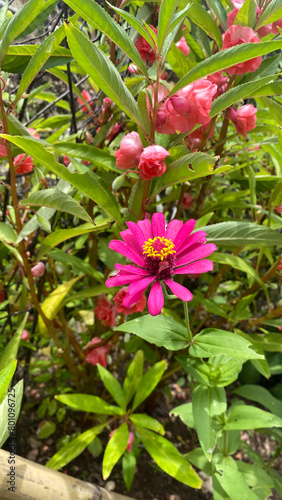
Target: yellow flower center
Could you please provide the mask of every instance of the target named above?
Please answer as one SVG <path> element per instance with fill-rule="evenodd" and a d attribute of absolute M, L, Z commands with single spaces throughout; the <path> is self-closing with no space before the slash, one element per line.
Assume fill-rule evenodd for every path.
<path fill-rule="evenodd" d="M 174 249 L 175 246 L 170 239 L 166 239 L 165 237 L 154 237 L 156 238 L 151 238 L 146 241 L 143 246 L 143 254 L 149 257 L 157 258 L 162 261 L 170 255 L 177 253 Z"/>

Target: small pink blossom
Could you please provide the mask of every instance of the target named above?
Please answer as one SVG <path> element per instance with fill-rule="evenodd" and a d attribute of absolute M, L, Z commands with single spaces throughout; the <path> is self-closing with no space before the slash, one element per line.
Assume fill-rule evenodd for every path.
<path fill-rule="evenodd" d="M 217 91 L 217 86 L 208 80 L 200 79 L 183 88 L 170 98 L 166 102 L 167 109 L 171 115 L 170 120 L 175 129 L 182 133 L 188 132 L 198 123 L 206 126 L 210 121 L 209 115 L 211 108 L 213 97 Z"/>
<path fill-rule="evenodd" d="M 25 341 L 29 341 L 30 339 L 29 332 L 25 329 L 24 329 L 21 336 L 21 339 Z"/>
<path fill-rule="evenodd" d="M 111 301 L 107 299 L 108 298 L 104 295 L 98 299 L 98 302 L 96 307 L 94 311 L 97 317 L 100 321 L 103 321 L 104 326 L 108 325 L 112 328 L 114 327 L 116 318 L 116 313 L 115 308 Z"/>
<path fill-rule="evenodd" d="M 113 140 L 118 134 L 123 127 L 123 125 L 118 123 L 115 123 L 113 127 L 111 127 L 107 134 L 106 139 L 109 141 Z M 98 133 L 98 128 L 97 131 Z"/>
<path fill-rule="evenodd" d="M 218 97 L 224 93 L 226 91 L 227 87 L 228 77 L 223 75 L 223 72 L 221 71 L 217 71 L 219 72 L 213 73 L 214 74 L 208 76 L 207 79 L 214 84 L 217 85 L 217 91 L 213 98 L 214 99 Z"/>
<path fill-rule="evenodd" d="M 92 100 L 90 93 L 85 89 L 82 90 L 82 95 L 86 102 L 90 103 Z M 78 103 L 81 107 L 82 105 L 81 110 L 83 113 L 88 112 L 89 112 L 89 110 L 86 105 L 85 105 L 83 100 L 80 97 L 76 100 L 78 100 Z"/>
<path fill-rule="evenodd" d="M 166 104 L 164 101 L 169 92 L 168 88 L 164 84 L 159 84 L 158 89 L 158 96 L 157 94 L 158 103 L 161 103 L 158 109 L 157 115 L 156 126 L 156 132 L 164 134 L 174 134 L 176 131 L 175 126 L 171 122 L 171 114 L 168 112 Z M 151 119 L 152 117 L 152 112 L 154 108 L 155 104 L 155 100 L 154 93 L 155 85 L 147 87 L 151 92 L 151 102 L 149 102 L 149 98 L 147 98 L 147 106 L 149 113 Z"/>
<path fill-rule="evenodd" d="M 7 156 L 7 151 L 5 146 L 1 144 L 0 145 L 0 158 L 2 158 L 6 156 Z"/>
<path fill-rule="evenodd" d="M 44 275 L 46 268 L 44 263 L 42 262 L 38 262 L 33 268 L 32 266 L 31 273 L 33 277 L 42 277 Z"/>
<path fill-rule="evenodd" d="M 274 208 L 274 209 L 278 214 L 282 214 L 282 204 L 279 205 Z"/>
<path fill-rule="evenodd" d="M 86 356 L 86 360 L 87 362 L 93 364 L 95 367 L 98 363 L 104 367 L 108 366 L 107 365 L 107 356 L 109 348 L 108 346 L 102 346 L 95 348 L 88 352 L 87 352 Z M 102 341 L 99 337 L 94 337 L 91 341 L 87 346 L 99 343 Z"/>
<path fill-rule="evenodd" d="M 135 42 L 135 46 L 139 53 L 143 61 L 146 62 L 152 66 L 156 59 L 156 47 L 154 51 L 149 43 L 141 36 L 139 36 Z M 157 34 L 157 30 L 154 26 L 150 25 L 149 25 L 152 30 L 153 30 L 155 34 Z"/>
<path fill-rule="evenodd" d="M 185 193 L 184 193 L 182 201 L 183 208 L 187 210 L 191 208 L 194 202 L 194 200 L 191 195 L 191 194 L 187 192 Z"/>
<path fill-rule="evenodd" d="M 141 177 L 145 180 L 150 180 L 155 177 L 159 177 L 162 176 L 166 169 L 164 159 L 171 154 L 167 150 L 162 147 L 157 145 L 153 145 L 148 147 L 144 149 L 140 157 L 140 161 L 138 167 L 140 171 Z"/>
<path fill-rule="evenodd" d="M 147 288 L 152 284 L 148 299 L 148 308 L 151 315 L 159 315 L 164 305 L 164 300 L 162 288 L 163 281 L 171 292 L 185 302 L 193 300 L 192 292 L 172 279 L 177 275 L 198 274 L 213 270 L 213 262 L 204 258 L 216 251 L 216 246 L 212 244 L 206 244 L 206 234 L 203 230 L 192 233 L 195 227 L 196 221 L 192 219 L 184 223 L 178 220 L 173 220 L 166 226 L 163 213 L 154 213 L 151 220 L 145 219 L 136 223 L 127 222 L 128 229 L 120 233 L 123 240 L 114 240 L 110 242 L 109 248 L 131 260 L 135 265 L 126 265 L 116 264 L 115 269 L 119 272 L 116 276 L 109 278 L 106 282 L 107 287 L 130 285 L 122 306 L 129 308 L 139 300 Z"/>
<path fill-rule="evenodd" d="M 18 168 L 16 168 L 16 173 L 19 174 L 26 174 L 31 172 L 33 167 L 33 158 L 32 158 L 24 153 L 23 154 L 17 155 L 14 159 L 14 166 Z"/>
<path fill-rule="evenodd" d="M 245 0 L 231 0 L 232 5 L 239 10 L 242 6 L 243 5 Z"/>
<path fill-rule="evenodd" d="M 123 301 L 127 295 L 128 291 L 128 287 L 123 287 L 116 295 L 113 300 L 114 300 L 117 313 L 121 313 L 127 315 L 132 314 L 138 312 L 143 312 L 144 309 L 146 305 L 146 299 L 144 295 L 142 295 L 138 302 L 137 301 L 135 305 L 134 303 L 130 308 L 127 308 L 123 306 Z"/>
<path fill-rule="evenodd" d="M 70 160 L 66 154 L 65 156 L 64 154 L 63 159 L 65 166 L 68 166 L 70 164 Z"/>
<path fill-rule="evenodd" d="M 40 139 L 40 137 L 38 133 L 37 133 L 35 129 L 31 128 L 28 128 L 28 130 L 33 137 L 37 139 Z"/>
<path fill-rule="evenodd" d="M 222 50 L 246 43 L 259 43 L 260 39 L 257 37 L 252 29 L 248 27 L 243 27 L 240 25 L 231 25 L 223 35 L 223 43 Z M 262 61 L 262 57 L 257 57 L 250 60 L 235 65 L 231 67 L 226 70 L 229 74 L 233 74 L 238 75 L 243 74 L 247 72 L 252 72 L 256 71 L 259 67 Z"/>
<path fill-rule="evenodd" d="M 229 116 L 231 120 L 234 124 L 238 133 L 243 135 L 243 137 L 246 137 L 246 132 L 247 132 L 255 128 L 256 121 L 257 117 L 256 116 L 257 110 L 252 104 L 248 104 L 242 106 L 236 110 L 231 107 Z"/>
<path fill-rule="evenodd" d="M 176 42 L 176 47 L 186 56 L 190 53 L 190 49 L 188 45 L 184 36 L 183 35 L 177 43 Z"/>
<path fill-rule="evenodd" d="M 135 167 L 138 165 L 142 151 L 144 149 L 138 133 L 134 131 L 126 135 L 121 141 L 120 145 L 120 149 L 115 152 L 114 154 L 116 158 L 116 164 L 119 168 L 123 170 L 127 170 Z"/>

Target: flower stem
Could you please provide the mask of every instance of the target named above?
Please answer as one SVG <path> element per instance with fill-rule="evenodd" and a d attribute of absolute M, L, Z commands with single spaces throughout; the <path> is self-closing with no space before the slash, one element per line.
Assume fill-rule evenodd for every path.
<path fill-rule="evenodd" d="M 187 331 L 188 336 L 188 340 L 191 345 L 193 338 L 192 332 L 190 328 L 189 318 L 188 303 L 186 302 L 184 302 L 184 309 L 185 319 Z"/>

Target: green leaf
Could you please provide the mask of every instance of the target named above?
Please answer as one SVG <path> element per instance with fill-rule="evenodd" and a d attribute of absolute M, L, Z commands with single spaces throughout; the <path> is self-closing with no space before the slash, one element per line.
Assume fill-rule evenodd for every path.
<path fill-rule="evenodd" d="M 118 381 L 116 379 L 106 368 L 99 364 L 97 365 L 100 376 L 105 386 L 116 402 L 125 412 L 126 406 L 126 396 Z"/>
<path fill-rule="evenodd" d="M 103 294 L 109 293 L 109 288 L 104 285 L 98 285 L 96 286 L 88 287 L 65 298 L 63 305 L 71 301 L 78 300 L 82 300 L 88 298 L 94 297 Z M 118 291 L 118 287 L 115 287 L 111 289 L 111 293 L 115 293 Z"/>
<path fill-rule="evenodd" d="M 179 350 L 184 348 L 188 345 L 186 328 L 171 318 L 162 315 L 155 317 L 148 314 L 127 322 L 114 328 L 114 330 L 128 332 L 137 335 L 143 339 L 158 346 L 162 346 L 170 350 Z"/>
<path fill-rule="evenodd" d="M 131 94 L 123 82 L 120 75 L 115 67 L 105 54 L 94 45 L 81 33 L 71 25 L 65 28 L 69 45 L 74 58 L 85 72 L 90 76 L 105 94 L 109 97 L 139 126 L 144 129 L 142 118 L 136 102 Z"/>
<path fill-rule="evenodd" d="M 69 292 L 74 284 L 81 278 L 77 277 L 69 281 L 58 286 L 55 290 L 51 292 L 41 305 L 41 308 L 47 318 L 50 320 L 54 319 L 62 305 L 62 303 L 65 297 Z M 41 335 L 46 336 L 48 335 L 48 330 L 45 324 L 39 315 L 38 321 L 38 325 L 39 329 Z"/>
<path fill-rule="evenodd" d="M 126 395 L 126 406 L 130 402 L 133 396 L 136 392 L 138 388 L 143 375 L 143 369 L 144 355 L 143 351 L 139 350 L 135 355 L 133 359 L 128 368 L 126 376 L 124 380 L 123 389 Z"/>
<path fill-rule="evenodd" d="M 227 420 L 224 426 L 224 430 L 245 430 L 263 428 L 282 427 L 282 418 L 265 411 L 253 406 L 249 405 L 237 405 L 230 408 L 227 414 Z"/>
<path fill-rule="evenodd" d="M 82 174 L 76 172 L 72 173 L 64 166 L 56 162 L 54 155 L 49 151 L 38 141 L 30 140 L 26 138 L 22 137 L 0 134 L 0 137 L 3 137 L 19 147 L 27 154 L 31 155 L 34 160 L 48 169 L 61 178 L 69 182 L 87 196 L 98 204 L 111 216 L 120 224 L 121 222 L 121 216 L 115 199 L 107 186 L 97 175 L 91 172 L 86 172 Z"/>
<path fill-rule="evenodd" d="M 250 245 L 257 247 L 263 245 L 270 247 L 276 246 L 281 247 L 282 245 L 282 234 L 274 230 L 267 227 L 248 222 L 231 221 L 229 222 L 224 222 L 207 226 L 202 228 L 207 234 L 207 241 L 214 243 L 225 248 Z"/>
<path fill-rule="evenodd" d="M 194 23 L 198 26 L 211 38 L 216 41 L 219 51 L 222 47 L 222 36 L 220 31 L 217 25 L 210 14 L 209 14 L 201 4 L 193 2 L 191 6 L 187 15 Z"/>
<path fill-rule="evenodd" d="M 52 188 L 39 191 L 40 192 L 33 193 L 21 202 L 21 206 L 45 206 L 53 209 L 57 211 L 66 212 L 83 220 L 92 223 L 92 219 L 76 200 L 67 194 L 57 189 Z"/>
<path fill-rule="evenodd" d="M 281 0 L 272 0 L 266 7 L 263 12 L 259 18 L 255 28 L 256 30 L 260 27 L 265 25 L 281 19 L 282 15 L 282 9 Z"/>
<path fill-rule="evenodd" d="M 8 9 L 8 4 L 9 6 L 8 0 L 5 0 L 5 2 L 3 6 L 1 7 L 0 12 L 0 29 L 4 22 L 5 22 Z"/>
<path fill-rule="evenodd" d="M 194 294 L 193 297 L 193 303 L 200 304 L 209 312 L 216 314 L 221 317 L 223 317 L 227 319 L 228 317 L 227 313 L 219 306 L 214 302 L 199 295 Z"/>
<path fill-rule="evenodd" d="M 192 401 L 191 403 L 187 403 L 179 406 L 170 411 L 170 415 L 176 416 L 180 418 L 184 424 L 191 428 L 195 428 L 195 425 L 193 415 L 193 408 Z"/>
<path fill-rule="evenodd" d="M 105 151 L 95 147 L 83 144 L 70 143 L 66 142 L 61 142 L 52 144 L 52 148 L 54 152 L 65 154 L 71 157 L 80 158 L 78 159 L 89 161 L 98 167 L 105 168 L 116 172 L 121 173 L 121 170 L 116 166 L 116 162 L 115 157 L 111 155 Z"/>
<path fill-rule="evenodd" d="M 251 96 L 255 92 L 277 78 L 277 75 L 269 75 L 244 84 L 238 85 L 223 94 L 213 101 L 210 114 L 210 118 L 214 117 L 219 113 L 240 100 Z"/>
<path fill-rule="evenodd" d="M 39 439 L 45 439 L 52 435 L 55 431 L 56 429 L 56 425 L 54 422 L 50 421 L 45 421 L 43 425 L 40 428 L 38 435 Z"/>
<path fill-rule="evenodd" d="M 231 167 L 227 165 L 219 167 L 214 171 L 214 166 L 217 159 L 216 157 L 212 157 L 202 152 L 198 152 L 185 155 L 178 159 L 168 166 L 166 171 L 157 181 L 154 190 L 154 195 L 155 195 L 170 186 L 214 174 L 223 172 L 229 170 Z"/>
<path fill-rule="evenodd" d="M 193 338 L 193 343 L 189 349 L 189 355 L 202 358 L 223 354 L 227 356 L 242 359 L 264 359 L 264 357 L 258 354 L 249 348 L 250 342 L 240 336 L 228 331 L 221 330 L 210 328 L 203 330 Z"/>
<path fill-rule="evenodd" d="M 247 61 L 253 58 L 261 56 L 282 48 L 282 41 L 272 41 L 268 42 L 239 44 L 241 46 L 236 46 L 219 52 L 201 62 L 184 76 L 174 87 L 170 93 L 169 97 L 177 92 L 185 86 L 197 80 L 215 72 L 225 69 L 239 63 Z"/>
<path fill-rule="evenodd" d="M 69 239 L 83 234 L 87 234 L 91 232 L 100 230 L 104 230 L 109 227 L 110 227 L 111 223 L 108 218 L 104 220 L 101 220 L 94 224 L 90 223 L 83 224 L 75 228 L 71 229 L 66 229 L 58 230 L 47 236 L 42 245 L 38 254 L 38 260 L 40 260 L 44 254 L 46 254 L 52 248 L 65 241 Z"/>
<path fill-rule="evenodd" d="M 21 323 L 17 329 L 16 332 L 8 343 L 4 349 L 1 354 L 0 361 L 0 370 L 2 370 L 8 366 L 17 356 L 20 342 L 22 333 L 26 323 L 29 313 L 26 313 Z"/>
<path fill-rule="evenodd" d="M 227 27 L 227 15 L 225 10 L 220 0 L 206 0 L 206 2 L 210 9 L 212 9 L 216 17 L 220 23 L 224 31 L 226 31 Z"/>
<path fill-rule="evenodd" d="M 106 447 L 103 459 L 102 470 L 103 468 L 103 478 L 104 480 L 108 478 L 113 468 L 125 451 L 128 443 L 129 433 L 128 427 L 125 421 L 116 431 L 112 436 L 109 441 Z"/>
<path fill-rule="evenodd" d="M 35 77 L 43 67 L 45 63 L 53 53 L 60 44 L 65 36 L 64 26 L 62 25 L 55 31 L 45 39 L 39 47 L 35 54 L 30 61 L 22 77 L 17 93 L 14 104 L 19 100 L 21 96 L 26 90 Z"/>
<path fill-rule="evenodd" d="M 4 368 L 0 370 L 0 402 L 2 399 L 3 395 L 7 392 L 8 388 L 13 376 L 16 369 L 17 364 L 17 360 L 13 360 Z"/>
<path fill-rule="evenodd" d="M 148 397 L 155 388 L 159 382 L 167 366 L 167 362 L 164 360 L 162 360 L 149 369 L 142 378 L 133 401 L 132 410 L 133 411 Z"/>
<path fill-rule="evenodd" d="M 0 222 L 0 238 L 2 242 L 9 244 L 15 244 L 17 239 L 17 235 L 15 231 L 8 223 Z"/>
<path fill-rule="evenodd" d="M 44 3 L 43 8 L 42 8 L 40 13 L 35 18 L 20 34 L 17 38 L 18 41 L 18 39 L 22 39 L 26 37 L 30 34 L 34 32 L 37 28 L 43 26 L 44 23 L 50 14 L 51 14 L 55 7 L 58 2 L 58 0 L 45 0 Z"/>
<path fill-rule="evenodd" d="M 110 405 L 102 399 L 96 396 L 84 394 L 72 394 L 68 395 L 59 395 L 54 397 L 60 402 L 67 405 L 71 408 L 80 411 L 84 411 L 92 413 L 108 415 L 123 415 L 121 408 L 114 406 Z"/>
<path fill-rule="evenodd" d="M 198 384 L 192 391 L 192 398 L 193 418 L 197 432 L 199 441 L 207 459 L 211 461 L 213 451 L 215 447 L 216 441 L 216 434 L 211 424 L 212 420 L 211 407 L 212 402 L 211 397 L 211 392 L 209 387 L 202 385 Z"/>
<path fill-rule="evenodd" d="M 0 66 L 11 42 L 23 32 L 32 22 L 38 15 L 43 9 L 44 5 L 44 0 L 31 0 L 16 12 L 7 24 L 2 40 L 0 44 Z"/>
<path fill-rule="evenodd" d="M 282 126 L 282 105 L 277 102 L 273 99 L 271 99 L 268 97 L 260 97 L 262 104 L 268 108 L 271 114 L 271 115 L 275 117 L 280 127 Z"/>
<path fill-rule="evenodd" d="M 15 403 L 14 412 L 15 410 L 15 416 L 14 423 L 16 424 L 17 420 L 19 416 L 23 394 L 23 380 L 20 380 L 7 395 L 0 405 L 0 423 L 1 421 L 0 429 L 0 448 L 1 448 L 9 436 L 11 431 L 8 427 L 10 427 L 8 422 L 9 416 L 8 410 L 11 406 L 10 402 Z"/>
<path fill-rule="evenodd" d="M 252 464 L 241 461 L 238 461 L 237 464 L 238 469 L 243 475 L 248 486 L 255 487 L 257 492 L 257 488 L 273 488 L 274 486 L 272 478 L 268 475 L 266 471 L 262 469 L 262 468 Z"/>
<path fill-rule="evenodd" d="M 275 333 L 266 333 L 265 335 L 253 334 L 252 333 L 252 337 L 254 344 L 260 346 L 264 351 L 271 352 L 282 352 L 282 349 L 281 334 Z M 268 324 L 268 322 L 267 322 L 263 324 Z"/>
<path fill-rule="evenodd" d="M 248 486 L 242 473 L 232 467 L 225 466 L 221 463 L 216 466 L 217 472 L 214 474 L 220 485 L 227 494 L 230 500 L 258 500 L 257 496 Z"/>
<path fill-rule="evenodd" d="M 159 13 L 158 28 L 157 38 L 158 42 L 158 49 L 161 53 L 164 42 L 168 35 L 170 26 L 174 15 L 177 4 L 177 0 L 162 0 Z"/>
<path fill-rule="evenodd" d="M 73 255 L 64 252 L 63 250 L 56 249 L 48 252 L 48 256 L 52 258 L 53 260 L 58 261 L 72 267 L 76 272 L 86 274 L 97 280 L 97 281 L 104 284 L 104 275 L 95 268 L 88 263 L 81 259 Z"/>
<path fill-rule="evenodd" d="M 201 487 L 202 481 L 193 469 L 189 463 L 167 439 L 142 428 L 138 428 L 138 433 L 147 451 L 160 468 L 165 471 L 165 472 L 179 481 L 191 487 L 199 489 Z"/>
<path fill-rule="evenodd" d="M 155 49 L 154 43 L 151 36 L 149 34 L 142 24 L 138 19 L 138 18 L 132 15 L 128 12 L 122 9 L 120 9 L 116 7 L 109 3 L 110 7 L 116 12 L 132 26 L 149 44 L 152 48 L 153 49 Z"/>
<path fill-rule="evenodd" d="M 182 355 L 184 356 L 176 356 L 176 359 L 180 364 L 184 370 L 188 373 L 197 381 L 204 385 L 211 386 L 210 373 L 210 367 L 208 364 L 196 359 L 194 359 L 188 356 Z"/>
<path fill-rule="evenodd" d="M 260 284 L 260 286 L 264 289 L 266 288 L 264 282 L 261 280 L 256 271 L 247 261 L 237 256 L 229 254 L 224 253 L 216 252 L 209 258 L 214 262 L 216 262 L 225 265 L 229 265 L 233 268 L 244 272 L 247 274 Z"/>
<path fill-rule="evenodd" d="M 277 399 L 265 388 L 258 385 L 251 385 L 246 384 L 234 390 L 233 392 L 238 395 L 249 400 L 256 402 L 262 405 L 276 415 L 282 418 L 282 402 Z"/>
<path fill-rule="evenodd" d="M 90 24 L 103 33 L 110 39 L 116 43 L 122 50 L 141 70 L 145 75 L 147 74 L 146 67 L 139 53 L 131 40 L 123 28 L 117 24 L 109 14 L 105 10 L 105 9 L 93 0 L 83 0 L 83 3 L 79 0 L 66 0 L 66 4 L 68 5 Z M 80 63 L 80 59 L 78 59 L 78 63 Z"/>
<path fill-rule="evenodd" d="M 78 436 L 73 438 L 70 442 L 60 448 L 56 454 L 47 462 L 46 467 L 55 470 L 59 470 L 81 454 L 84 450 L 95 438 L 103 430 L 107 423 L 105 423 L 91 428 L 86 431 Z"/>
<path fill-rule="evenodd" d="M 136 458 L 133 454 L 126 451 L 125 450 L 124 456 L 123 454 L 122 461 L 123 477 L 127 490 L 129 491 L 131 487 L 135 475 L 136 463 Z"/>
<path fill-rule="evenodd" d="M 145 414 L 136 414 L 136 413 L 130 416 L 130 418 L 131 422 L 136 426 L 143 427 L 151 430 L 159 434 L 164 435 L 165 431 L 161 423 L 157 421 L 157 420 Z"/>
<path fill-rule="evenodd" d="M 248 27 L 254 28 L 256 21 L 256 4 L 255 0 L 245 0 L 236 16 L 234 23 L 235 24 L 243 26 L 250 26 Z"/>

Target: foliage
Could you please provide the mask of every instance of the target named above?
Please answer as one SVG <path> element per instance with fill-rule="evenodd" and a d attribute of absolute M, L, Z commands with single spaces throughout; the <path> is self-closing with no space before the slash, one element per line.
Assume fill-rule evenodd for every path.
<path fill-rule="evenodd" d="M 15 422 L 19 416 L 23 391 L 23 379 L 9 389 L 19 361 L 35 385 L 45 383 L 46 393 L 36 410 L 41 423 L 38 438 L 45 439 L 55 433 L 67 413 L 78 417 L 82 431 L 63 438 L 47 466 L 58 471 L 86 450 L 103 455 L 102 474 L 106 480 L 121 463 L 125 485 L 130 491 L 142 445 L 158 467 L 174 478 L 194 488 L 201 488 L 202 480 L 193 467 L 211 476 L 215 500 L 267 499 L 274 487 L 281 495 L 282 483 L 274 467 L 282 446 L 282 403 L 276 376 L 282 373 L 281 231 L 282 225 L 282 142 L 281 57 L 282 1 L 248 1 L 233 11 L 233 2 L 166 0 L 160 2 L 118 1 L 114 4 L 92 0 L 30 0 L 15 13 L 6 0 L 0 11 L 0 157 L 1 163 L 0 282 L 0 446 L 9 437 L 8 414 L 13 393 Z M 165 435 L 165 427 L 148 402 L 170 396 L 170 418 L 178 418 L 197 433 L 198 446 L 184 455 Z M 270 435 L 277 445 L 272 457 L 267 463 L 243 441 L 241 432 L 254 430 Z M 169 386 L 184 379 L 186 400 L 176 407 Z"/>

